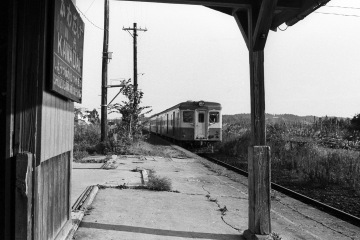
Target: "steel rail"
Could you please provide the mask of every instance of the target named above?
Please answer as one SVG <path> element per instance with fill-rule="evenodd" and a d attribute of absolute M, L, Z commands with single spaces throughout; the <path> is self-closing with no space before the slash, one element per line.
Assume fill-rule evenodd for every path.
<path fill-rule="evenodd" d="M 320 210 L 321 210 L 336 217 L 354 225 L 360 228 L 360 218 L 328 205 L 306 196 L 284 187 L 275 183 L 271 182 L 271 189 L 273 189 L 284 194 L 302 202 L 313 206 Z M 212 157 L 211 157 L 203 153 L 198 155 L 210 161 L 227 168 L 228 169 L 247 177 L 248 176 L 248 172 L 221 161 Z"/>

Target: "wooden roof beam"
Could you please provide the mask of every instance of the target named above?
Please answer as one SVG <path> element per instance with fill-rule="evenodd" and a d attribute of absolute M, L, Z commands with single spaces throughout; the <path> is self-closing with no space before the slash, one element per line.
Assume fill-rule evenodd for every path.
<path fill-rule="evenodd" d="M 250 17 L 251 17 L 250 13 L 250 9 L 238 9 L 238 10 L 233 12 L 233 14 L 232 14 L 235 19 L 238 26 L 240 30 L 246 44 L 249 50 L 251 48 L 250 39 L 250 35 L 252 31 L 251 32 L 249 28 L 250 26 Z"/>
<path fill-rule="evenodd" d="M 278 0 L 277 6 L 276 9 L 281 9 L 279 10 L 286 9 L 297 9 L 297 10 L 301 8 L 303 4 L 303 0 Z"/>
<path fill-rule="evenodd" d="M 254 13 L 253 13 L 257 19 L 254 32 L 253 35 L 253 50 L 256 51 L 260 50 L 264 50 L 269 30 L 270 30 L 271 25 L 274 11 L 277 5 L 277 0 L 262 0 L 259 12 L 256 16 Z"/>

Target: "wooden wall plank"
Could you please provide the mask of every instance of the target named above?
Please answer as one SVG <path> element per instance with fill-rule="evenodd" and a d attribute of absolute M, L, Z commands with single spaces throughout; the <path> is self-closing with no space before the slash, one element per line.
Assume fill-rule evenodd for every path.
<path fill-rule="evenodd" d="M 59 117 L 64 116 L 65 119 L 63 121 L 59 122 L 59 139 L 65 139 L 66 134 L 65 134 L 64 130 L 64 126 L 66 123 L 66 118 L 65 111 L 66 103 L 63 99 L 61 102 L 61 107 L 59 108 L 60 112 L 59 113 Z M 61 146 L 59 153 L 60 153 L 64 152 L 66 148 L 65 149 L 66 144 L 66 140 L 60 142 Z"/>
<path fill-rule="evenodd" d="M 55 106 L 56 98 L 52 97 L 51 96 L 50 114 L 50 120 L 51 124 L 50 131 L 48 134 L 50 134 L 51 141 L 51 146 L 49 146 L 50 153 L 50 157 L 52 157 L 52 155 L 56 155 L 55 148 L 55 138 L 56 140 L 55 131 L 55 125 L 57 121 L 56 117 L 55 116 Z"/>
<path fill-rule="evenodd" d="M 70 147 L 69 145 L 69 150 L 73 150 L 74 139 L 73 135 L 74 137 L 74 104 L 72 103 L 70 104 L 69 105 L 69 115 L 70 113 L 69 120 L 70 130 L 71 136 L 69 137 Z M 71 155 L 71 160 L 72 158 L 72 153 Z"/>
<path fill-rule="evenodd" d="M 47 223 L 49 204 L 48 196 L 49 194 L 49 173 L 48 169 L 49 161 L 45 161 L 47 162 L 44 162 L 42 167 L 43 179 L 43 183 L 42 181 L 43 187 L 43 199 L 41 199 L 42 203 L 42 225 L 37 227 L 43 228 L 42 229 L 42 238 L 40 239 L 47 239 Z"/>
<path fill-rule="evenodd" d="M 40 235 L 39 228 L 36 226 L 41 226 L 42 222 L 42 207 L 40 199 L 42 196 L 43 195 L 42 190 L 43 184 L 41 184 L 42 182 L 41 169 L 41 165 L 40 165 L 36 167 L 34 172 L 35 176 L 36 174 L 34 188 L 35 186 L 34 193 L 34 201 L 35 199 L 34 208 L 34 230 L 33 228 L 34 234 L 34 239 L 40 239 Z"/>
<path fill-rule="evenodd" d="M 16 155 L 16 166 L 17 164 L 16 173 L 17 184 L 16 189 L 16 195 L 15 199 L 16 203 L 15 218 L 15 224 L 17 228 L 17 231 L 15 231 L 15 238 L 17 239 L 32 240 L 32 222 L 33 220 L 32 215 L 32 211 L 33 201 L 32 203 L 33 195 L 33 180 L 32 182 L 33 174 L 32 170 L 33 166 L 33 155 L 30 153 L 22 153 Z"/>
<path fill-rule="evenodd" d="M 66 203 L 67 215 L 67 219 L 70 219 L 71 217 L 71 178 L 72 168 L 73 156 L 73 152 L 72 150 L 68 152 L 68 157 L 69 157 L 67 161 L 66 162 L 67 166 L 66 177 L 66 183 L 67 181 L 66 188 L 66 192 L 67 196 Z"/>
<path fill-rule="evenodd" d="M 59 195 L 59 214 L 60 226 L 62 226 L 65 222 L 64 220 L 66 215 L 66 211 L 64 202 L 65 196 L 65 189 L 64 189 L 66 184 L 65 180 L 66 170 L 66 166 L 67 154 L 63 154 L 62 157 L 60 164 L 60 176 L 59 183 L 62 183 L 60 184 L 59 185 L 60 190 Z"/>
<path fill-rule="evenodd" d="M 38 192 L 36 192 L 35 215 L 36 223 L 34 231 L 34 239 L 54 239 L 70 218 L 70 192 L 69 190 L 70 180 L 69 176 L 70 172 L 71 151 L 69 151 L 51 158 L 46 161 L 41 162 L 41 165 L 37 167 L 38 179 L 37 186 Z"/>
<path fill-rule="evenodd" d="M 52 239 L 53 225 L 53 206 L 54 204 L 52 199 L 53 191 L 53 163 L 52 159 L 51 159 L 47 161 L 48 165 L 48 170 L 47 168 L 48 176 L 48 182 L 43 184 L 47 184 L 48 186 L 48 196 L 47 194 L 48 199 L 46 224 L 47 226 L 47 230 L 46 235 L 48 240 Z"/>
<path fill-rule="evenodd" d="M 47 93 L 44 93 L 44 101 L 45 101 L 45 96 L 46 96 L 46 102 L 45 102 L 44 103 L 43 115 L 45 116 L 45 122 L 42 122 L 43 127 L 45 125 L 44 133 L 46 141 L 42 147 L 42 149 L 45 153 L 44 159 L 41 160 L 49 159 L 51 155 L 50 146 L 52 144 L 51 139 L 51 108 L 50 110 L 51 104 L 51 95 Z"/>
<path fill-rule="evenodd" d="M 62 153 L 70 151 L 73 147 L 73 109 L 74 103 L 60 98 L 56 96 L 51 93 L 44 91 L 44 103 L 42 111 L 42 128 L 43 128 L 41 146 L 41 161 L 45 161 L 49 159 Z"/>
<path fill-rule="evenodd" d="M 59 106 L 60 100 L 59 98 L 55 98 L 55 102 L 54 113 L 55 118 L 53 122 L 54 128 L 54 153 L 55 155 L 59 154 L 59 148 L 61 144 L 61 141 L 58 141 L 59 137 L 59 126 L 61 123 L 61 121 L 59 121 Z"/>
<path fill-rule="evenodd" d="M 60 227 L 58 223 L 59 219 L 59 199 L 61 196 L 59 195 L 59 191 L 58 187 L 60 183 L 59 182 L 59 176 L 58 172 L 59 164 L 61 161 L 61 154 L 59 158 L 52 159 L 53 165 L 53 192 L 52 196 L 53 208 L 52 212 L 53 212 L 52 232 L 55 237 L 56 235 L 56 233 L 59 228 Z"/>

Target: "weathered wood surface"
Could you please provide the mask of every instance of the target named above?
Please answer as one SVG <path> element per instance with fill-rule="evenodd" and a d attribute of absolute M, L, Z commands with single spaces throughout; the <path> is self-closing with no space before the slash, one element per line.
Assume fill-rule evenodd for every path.
<path fill-rule="evenodd" d="M 248 170 L 250 174 L 248 178 L 249 198 L 249 229 L 253 234 L 266 235 L 271 234 L 270 210 L 271 206 L 270 191 L 270 147 L 264 146 L 253 146 L 248 149 L 249 154 L 248 159 Z"/>
<path fill-rule="evenodd" d="M 65 152 L 72 150 L 73 146 L 73 139 L 74 117 L 74 106 L 73 102 L 58 97 L 48 92 L 44 91 L 43 96 L 42 120 L 41 145 L 41 161 L 45 161 L 48 159 L 58 155 Z"/>
<path fill-rule="evenodd" d="M 264 50 L 273 15 L 273 11 L 277 3 L 277 0 L 270 0 L 268 1 L 263 1 L 257 6 L 250 8 L 233 12 L 233 15 L 237 23 L 248 48 L 249 52 L 250 86 L 251 110 L 251 140 L 248 158 L 249 184 L 248 188 L 249 196 L 249 228 L 243 233 L 247 239 L 268 238 L 271 231 L 270 208 L 270 148 L 266 146 L 265 103 L 264 66 Z"/>
<path fill-rule="evenodd" d="M 38 180 L 37 183 L 35 205 L 35 220 L 36 222 L 34 232 L 34 239 L 55 239 L 58 234 L 70 219 L 70 183 L 71 151 L 63 153 L 48 160 L 43 162 L 37 167 L 36 172 Z"/>
<path fill-rule="evenodd" d="M 32 212 L 33 184 L 33 170 L 34 159 L 32 153 L 22 153 L 16 155 L 16 181 L 15 204 L 16 208 L 15 213 L 15 224 L 17 229 L 15 232 L 15 239 L 24 240 L 28 239 L 28 240 L 32 239 Z"/>
<path fill-rule="evenodd" d="M 253 146 L 255 145 L 262 146 L 266 144 L 265 116 L 265 97 L 264 74 L 264 51 L 259 51 L 255 52 L 249 51 L 250 65 L 250 84 L 251 94 L 250 92 L 251 100 L 251 145 Z"/>

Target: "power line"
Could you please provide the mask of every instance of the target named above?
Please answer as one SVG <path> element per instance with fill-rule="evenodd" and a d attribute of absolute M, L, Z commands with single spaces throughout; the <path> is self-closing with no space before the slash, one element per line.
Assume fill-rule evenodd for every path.
<path fill-rule="evenodd" d="M 85 12 L 85 15 L 87 13 L 92 6 L 95 1 L 96 0 L 93 0 L 89 7 L 88 8 Z"/>
<path fill-rule="evenodd" d="M 343 16 L 348 17 L 360 17 L 360 15 L 352 15 L 346 14 L 332 13 L 319 12 L 315 12 L 315 13 L 329 15 Z"/>
<path fill-rule="evenodd" d="M 75 6 L 77 9 L 88 21 L 89 22 L 94 26 L 99 29 L 101 30 L 105 30 L 104 29 L 100 27 L 95 24 L 89 19 L 87 17 L 76 5 Z"/>
<path fill-rule="evenodd" d="M 324 7 L 336 8 L 351 9 L 360 10 L 360 8 L 356 7 L 352 7 L 338 6 L 327 6 L 327 5 Z"/>

